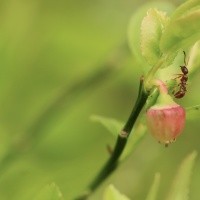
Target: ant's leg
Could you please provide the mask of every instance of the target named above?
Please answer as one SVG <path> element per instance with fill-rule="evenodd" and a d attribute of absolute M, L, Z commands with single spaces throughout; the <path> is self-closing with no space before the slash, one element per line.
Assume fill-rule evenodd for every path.
<path fill-rule="evenodd" d="M 175 74 L 178 75 L 178 76 L 171 80 L 176 80 L 176 79 L 184 77 L 183 76 L 183 74 Z"/>

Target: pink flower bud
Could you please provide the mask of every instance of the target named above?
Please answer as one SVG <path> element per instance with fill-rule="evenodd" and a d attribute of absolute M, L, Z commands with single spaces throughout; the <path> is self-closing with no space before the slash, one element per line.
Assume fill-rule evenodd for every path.
<path fill-rule="evenodd" d="M 184 127 L 186 115 L 184 108 L 183 108 L 179 105 L 175 103 L 169 95 L 159 95 L 162 96 L 159 100 L 158 103 L 153 106 L 148 110 L 147 109 L 146 116 L 147 126 L 149 130 L 149 131 L 153 136 L 157 138 L 157 140 L 161 143 L 165 143 L 165 146 L 168 146 L 168 144 L 176 140 L 177 136 L 180 135 L 180 134 Z M 164 102 L 161 100 L 165 99 Z"/>

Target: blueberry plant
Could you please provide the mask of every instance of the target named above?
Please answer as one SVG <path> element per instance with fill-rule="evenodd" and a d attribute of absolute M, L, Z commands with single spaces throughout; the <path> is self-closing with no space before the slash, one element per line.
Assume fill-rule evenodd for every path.
<path fill-rule="evenodd" d="M 186 97 L 188 76 L 191 80 L 200 64 L 199 58 L 200 46 L 199 42 L 200 38 L 200 0 L 188 0 L 174 11 L 170 17 L 167 12 L 159 10 L 159 8 L 142 8 L 140 12 L 135 14 L 131 20 L 128 33 L 129 39 L 129 44 L 133 54 L 140 64 L 143 69 L 143 74 L 141 74 L 139 90 L 137 99 L 129 117 L 123 128 L 119 132 L 115 146 L 112 151 L 109 159 L 97 176 L 89 186 L 85 193 L 76 199 L 87 199 L 99 186 L 117 167 L 130 152 L 135 145 L 140 141 L 146 131 L 151 133 L 158 141 L 166 146 L 175 141 L 177 137 L 182 131 L 184 127 L 186 118 L 186 114 L 189 110 L 176 103 L 177 99 Z M 167 199 L 176 199 L 179 195 L 179 199 L 188 199 L 188 185 L 190 178 L 190 173 L 197 153 L 193 152 L 184 160 L 174 181 L 174 183 Z M 121 194 L 112 185 L 107 188 L 104 199 L 127 199 L 129 198 Z M 154 182 L 146 200 L 155 200 L 159 183 L 159 174 L 156 174 Z M 116 127 L 120 125 L 115 121 L 95 115 L 94 120 L 98 121 L 108 128 L 112 126 Z M 146 119 L 146 125 L 141 123 L 135 127 L 135 123 L 144 106 L 145 107 Z M 177 66 L 176 60 L 180 60 L 180 56 L 184 58 L 184 65 Z M 129 140 L 131 130 L 134 137 Z M 167 71 L 168 66 L 173 71 Z M 181 187 L 179 187 L 179 182 L 182 182 Z M 179 69 L 178 75 L 175 74 Z M 188 56 L 186 59 L 186 52 Z"/>
<path fill-rule="evenodd" d="M 198 41 L 200 40 L 200 0 L 189 0 L 174 10 L 171 16 L 168 12 L 163 11 L 165 6 L 160 6 L 149 8 L 142 8 L 139 12 L 134 14 L 130 23 L 128 33 L 129 44 L 134 56 L 137 60 L 143 70 L 139 83 L 139 87 L 138 96 L 128 119 L 121 131 L 117 132 L 122 124 L 115 120 L 93 115 L 93 120 L 98 121 L 112 132 L 118 134 L 114 148 L 110 151 L 111 155 L 103 167 L 82 195 L 76 197 L 77 200 L 87 199 L 118 166 L 131 152 L 132 150 L 144 136 L 146 132 L 150 132 L 158 141 L 166 146 L 175 141 L 184 128 L 187 112 L 198 107 L 184 108 L 175 102 L 180 98 L 186 97 L 188 78 L 191 80 L 200 64 L 200 45 Z M 184 199 L 188 199 L 188 185 L 190 180 L 190 176 L 197 153 L 195 150 L 182 162 L 166 200 Z M 128 200 L 129 198 L 122 194 L 111 184 L 106 190 L 104 196 L 104 200 L 115 200 L 119 199 Z M 156 174 L 154 181 L 146 199 L 149 200 L 155 200 L 159 186 L 160 174 Z M 146 118 L 146 123 L 142 122 L 134 125 L 144 107 Z M 57 187 L 53 185 L 43 191 L 45 192 L 40 194 L 37 199 L 42 199 L 50 189 L 57 194 Z M 180 63 L 177 67 L 178 60 L 184 60 L 184 66 Z M 133 137 L 129 137 L 132 132 Z M 167 71 L 168 67 L 172 70 Z M 181 181 L 181 186 L 178 185 Z"/>

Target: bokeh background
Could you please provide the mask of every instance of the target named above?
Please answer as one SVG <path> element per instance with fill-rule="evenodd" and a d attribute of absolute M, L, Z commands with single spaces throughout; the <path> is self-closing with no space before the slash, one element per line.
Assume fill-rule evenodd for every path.
<path fill-rule="evenodd" d="M 81 193 L 100 169 L 109 156 L 106 150 L 106 145 L 114 145 L 115 139 L 106 129 L 99 124 L 90 121 L 90 115 L 95 114 L 114 118 L 125 122 L 136 99 L 139 79 L 142 74 L 141 67 L 132 54 L 128 46 L 127 37 L 128 24 L 132 15 L 141 6 L 153 1 L 143 0 L 61 0 L 57 1 L 53 0 L 0 0 L 0 7 L 0 200 L 22 200 L 33 199 L 46 184 L 55 182 L 62 192 L 64 199 L 72 199 Z M 155 172 L 161 172 L 161 186 L 159 194 L 160 200 L 166 194 L 178 167 L 183 158 L 194 150 L 200 152 L 199 129 L 200 131 L 199 117 L 187 122 L 185 129 L 176 142 L 167 149 L 158 144 L 148 133 L 135 150 L 123 164 L 106 181 L 94 194 L 90 199 L 101 199 L 105 187 L 111 183 L 123 193 L 133 199 L 144 199 L 152 183 Z M 177 101 L 182 105 L 187 107 L 199 104 L 200 99 L 198 73 L 188 87 L 188 94 L 184 99 Z M 200 195 L 199 189 L 200 177 L 200 160 L 198 157 L 192 179 L 190 199 L 197 199 Z M 176 7 L 185 1 L 177 0 L 169 1 Z"/>

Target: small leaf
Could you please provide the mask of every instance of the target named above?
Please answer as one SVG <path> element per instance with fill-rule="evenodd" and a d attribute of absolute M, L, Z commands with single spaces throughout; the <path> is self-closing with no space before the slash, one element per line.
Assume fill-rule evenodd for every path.
<path fill-rule="evenodd" d="M 104 195 L 103 200 L 129 200 L 129 198 L 119 192 L 113 185 L 109 185 L 105 191 Z"/>
<path fill-rule="evenodd" d="M 170 52 L 177 51 L 181 49 L 184 49 L 191 46 L 200 39 L 200 1 L 198 0 L 190 0 L 192 1 L 188 1 L 177 9 L 172 16 L 167 26 L 165 31 L 162 36 L 160 44 L 160 46 L 163 52 Z"/>
<path fill-rule="evenodd" d="M 142 67 L 142 68 L 145 74 L 146 73 L 149 71 L 149 67 L 150 67 L 145 59 L 142 55 L 141 51 L 140 36 L 141 34 L 140 29 L 142 21 L 147 12 L 148 9 L 152 7 L 155 7 L 161 10 L 166 11 L 169 13 L 171 13 L 174 8 L 172 4 L 167 2 L 150 2 L 141 7 L 136 11 L 135 11 L 133 16 L 131 18 L 128 29 L 128 39 L 129 45 L 135 58 Z"/>
<path fill-rule="evenodd" d="M 92 117 L 91 115 L 91 120 L 97 122 L 98 122 L 104 126 L 109 132 L 116 136 L 118 136 L 118 135 L 123 127 L 124 123 L 121 122 L 116 120 L 116 119 L 104 117 L 103 116 L 93 115 Z"/>
<path fill-rule="evenodd" d="M 189 0 L 179 6 L 175 11 L 171 17 L 172 19 L 175 18 L 179 18 L 177 17 L 184 15 L 182 14 L 187 13 L 188 10 L 192 9 L 197 6 L 199 6 L 199 0 Z"/>
<path fill-rule="evenodd" d="M 146 200 L 156 200 L 156 199 L 160 184 L 160 173 L 156 173 L 155 176 L 154 181 L 147 196 Z"/>
<path fill-rule="evenodd" d="M 54 184 L 56 183 L 51 183 L 53 184 L 48 185 L 38 194 L 36 198 L 33 199 L 35 200 L 63 200 L 61 192 L 60 192 L 58 187 Z"/>
<path fill-rule="evenodd" d="M 176 176 L 173 183 L 172 182 L 171 188 L 166 199 L 167 200 L 187 200 L 190 198 L 188 197 L 189 191 L 189 187 L 191 176 L 196 156 L 197 156 L 197 152 L 195 151 L 188 156 L 184 159 L 179 168 Z"/>
<path fill-rule="evenodd" d="M 156 9 L 149 9 L 147 13 L 147 16 L 143 19 L 141 27 L 141 48 L 142 54 L 145 58 L 149 65 L 153 66 L 156 65 L 156 64 L 162 55 L 162 53 L 159 46 L 160 39 L 167 23 L 169 19 L 166 13 L 164 12 L 159 11 Z"/>
<path fill-rule="evenodd" d="M 187 67 L 189 71 L 189 79 L 194 76 L 197 75 L 197 70 L 199 70 L 200 62 L 200 41 L 199 41 L 195 43 L 191 49 L 188 56 L 188 63 Z"/>

